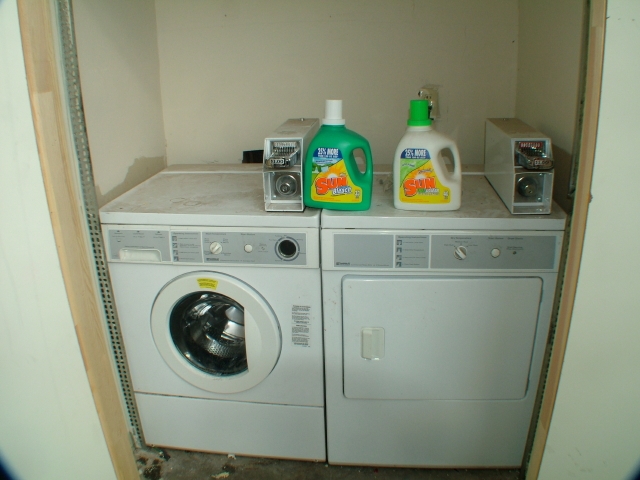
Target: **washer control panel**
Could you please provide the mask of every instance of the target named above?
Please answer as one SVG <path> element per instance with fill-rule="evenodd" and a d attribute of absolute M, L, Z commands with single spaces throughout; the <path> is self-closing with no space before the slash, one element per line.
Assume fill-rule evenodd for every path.
<path fill-rule="evenodd" d="M 108 260 L 135 263 L 211 264 L 254 265 L 275 266 L 279 265 L 308 266 L 307 233 L 302 231 L 270 231 L 266 230 L 246 231 L 235 229 L 226 230 L 185 228 L 176 227 L 163 229 L 105 226 L 105 234 L 108 244 Z"/>
<path fill-rule="evenodd" d="M 304 248 L 307 235 L 303 233 L 273 233 L 257 232 L 253 233 L 239 232 L 212 231 L 201 233 L 202 243 L 202 257 L 205 263 L 254 263 L 270 265 L 286 262 L 292 264 L 306 264 L 306 252 Z M 172 236 L 176 239 L 174 251 L 174 262 L 179 262 L 188 254 L 181 240 L 184 232 L 172 231 Z"/>

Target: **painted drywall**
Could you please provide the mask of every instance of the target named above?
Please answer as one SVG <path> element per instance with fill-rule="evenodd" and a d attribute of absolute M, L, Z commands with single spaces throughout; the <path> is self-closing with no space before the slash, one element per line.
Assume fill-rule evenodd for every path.
<path fill-rule="evenodd" d="M 484 118 L 515 115 L 518 32 L 518 0 L 385 1 L 357 0 L 282 0 L 263 2 L 252 0 L 191 0 L 187 2 L 156 0 L 156 11 L 162 93 L 168 164 L 191 163 L 227 163 L 240 161 L 243 150 L 262 149 L 264 138 L 289 117 L 323 117 L 325 98 L 342 98 L 347 126 L 370 139 L 375 163 L 392 163 L 396 145 L 405 131 L 409 100 L 416 97 L 419 88 L 426 83 L 440 85 L 441 117 L 436 128 L 452 136 L 458 144 L 463 163 L 483 163 Z"/>
<path fill-rule="evenodd" d="M 628 479 L 640 466 L 640 383 L 639 376 L 640 354 L 640 298 L 637 287 L 640 283 L 640 252 L 635 247 L 636 239 L 640 237 L 640 203 L 635 176 L 640 155 L 633 149 L 629 149 L 629 140 L 635 138 L 640 127 L 640 91 L 637 87 L 640 76 L 640 64 L 637 57 L 640 47 L 640 3 L 635 0 L 608 0 L 602 92 L 591 200 L 576 299 L 558 393 L 539 478 L 545 480 L 576 478 L 585 479 Z"/>
<path fill-rule="evenodd" d="M 0 143 L 0 292 L 0 439 L 0 460 L 20 479 L 116 479 L 98 418 L 83 363 L 64 287 L 46 200 L 30 108 L 15 0 L 2 0 L 0 4 Z"/>
<path fill-rule="evenodd" d="M 516 104 L 516 116 L 550 137 L 554 145 L 560 147 L 568 152 L 572 152 L 578 108 L 580 67 L 585 0 L 518 0 L 519 12 L 518 18 L 519 32 L 517 89 Z"/>
<path fill-rule="evenodd" d="M 100 206 L 138 184 L 166 166 L 156 29 L 154 0 L 108 0 L 73 0 L 73 10 L 83 102 L 98 202 Z"/>

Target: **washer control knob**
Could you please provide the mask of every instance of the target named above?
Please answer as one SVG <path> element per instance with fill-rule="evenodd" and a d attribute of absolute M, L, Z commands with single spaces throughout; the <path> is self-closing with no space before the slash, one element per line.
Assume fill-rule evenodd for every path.
<path fill-rule="evenodd" d="M 249 244 L 246 244 L 244 247 L 245 252 L 247 253 L 251 253 L 253 250 L 253 246 Z"/>
<path fill-rule="evenodd" d="M 296 258 L 300 252 L 299 246 L 297 242 L 293 239 L 286 237 L 282 237 L 276 244 L 276 252 L 279 257 L 283 260 L 288 261 L 292 260 Z"/>
<path fill-rule="evenodd" d="M 212 242 L 209 247 L 210 252 L 215 255 L 222 253 L 223 249 L 222 245 L 218 242 Z"/>
<path fill-rule="evenodd" d="M 464 260 L 467 256 L 467 248 L 464 246 L 459 246 L 454 249 L 454 257 L 459 260 Z"/>
<path fill-rule="evenodd" d="M 491 255 L 493 258 L 497 258 L 501 253 L 500 249 L 496 248 L 495 248 L 491 250 Z"/>

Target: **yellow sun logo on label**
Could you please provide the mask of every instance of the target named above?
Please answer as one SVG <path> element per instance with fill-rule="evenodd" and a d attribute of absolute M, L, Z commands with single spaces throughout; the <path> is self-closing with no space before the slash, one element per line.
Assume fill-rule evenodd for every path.
<path fill-rule="evenodd" d="M 315 200 L 328 201 L 342 203 L 358 203 L 362 201 L 361 196 L 361 188 L 356 186 L 351 180 L 344 161 L 340 161 L 332 165 L 325 170 L 317 174 L 314 180 L 313 187 L 311 190 L 311 197 Z"/>
<path fill-rule="evenodd" d="M 409 203 L 450 203 L 450 189 L 442 185 L 431 165 L 431 159 L 416 166 L 413 162 L 407 164 L 405 168 L 413 168 L 406 175 L 402 181 L 401 187 L 398 193 L 401 201 Z"/>

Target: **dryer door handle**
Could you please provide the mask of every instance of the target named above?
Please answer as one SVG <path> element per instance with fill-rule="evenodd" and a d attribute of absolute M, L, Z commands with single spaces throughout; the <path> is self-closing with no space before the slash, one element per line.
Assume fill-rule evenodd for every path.
<path fill-rule="evenodd" d="M 377 327 L 366 327 L 361 330 L 362 346 L 362 350 L 361 354 L 362 358 L 370 360 L 379 360 L 385 356 L 385 333 L 383 328 Z"/>

